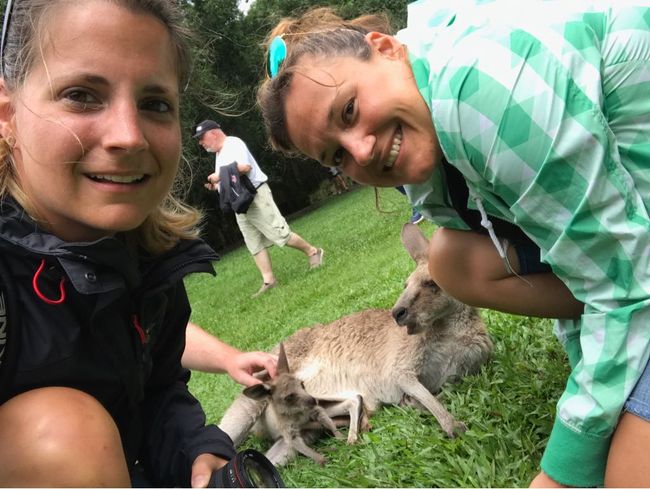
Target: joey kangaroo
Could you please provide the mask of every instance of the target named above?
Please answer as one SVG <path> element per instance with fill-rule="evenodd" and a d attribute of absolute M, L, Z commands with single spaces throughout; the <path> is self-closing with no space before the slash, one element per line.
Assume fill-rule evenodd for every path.
<path fill-rule="evenodd" d="M 402 243 L 417 265 L 407 280 L 404 290 L 391 310 L 366 310 L 349 315 L 325 325 L 321 324 L 298 330 L 283 341 L 284 349 L 291 360 L 294 376 L 302 381 L 307 392 L 314 397 L 328 402 L 329 416 L 337 416 L 347 411 L 350 415 L 349 443 L 356 441 L 358 429 L 365 419 L 353 402 L 361 400 L 368 414 L 385 404 L 408 404 L 424 409 L 433 415 L 447 436 L 452 437 L 466 429 L 464 424 L 455 420 L 435 396 L 445 382 L 456 382 L 465 375 L 477 372 L 488 359 L 492 349 L 492 343 L 477 310 L 446 295 L 430 278 L 427 261 L 428 241 L 416 225 L 406 224 L 401 231 Z M 266 422 L 265 407 L 240 395 L 225 413 L 219 426 L 238 444 L 245 438 L 256 421 Z M 294 451 L 280 440 L 266 454 L 273 463 L 281 465 L 294 455 Z"/>
<path fill-rule="evenodd" d="M 326 413 L 325 409 L 317 404 L 316 399 L 307 393 L 304 388 L 303 382 L 291 373 L 282 342 L 279 347 L 278 366 L 278 374 L 276 378 L 244 389 L 243 394 L 251 399 L 268 402 L 264 415 L 265 421 L 259 428 L 264 432 L 260 434 L 279 441 L 286 450 L 295 450 L 310 458 L 320 465 L 324 465 L 326 461 L 324 457 L 313 449 L 309 447 L 301 435 L 301 431 L 316 421 L 316 427 L 326 428 L 337 438 L 343 438 L 332 420 Z"/>

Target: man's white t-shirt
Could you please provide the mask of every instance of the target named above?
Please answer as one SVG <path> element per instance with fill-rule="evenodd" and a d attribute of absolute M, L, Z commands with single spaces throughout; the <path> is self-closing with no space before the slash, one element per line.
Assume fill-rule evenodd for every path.
<path fill-rule="evenodd" d="M 261 169 L 253 156 L 248 149 L 245 143 L 240 138 L 233 136 L 227 136 L 220 152 L 216 153 L 215 167 L 215 171 L 218 172 L 220 167 L 228 165 L 234 162 L 251 165 L 251 170 L 247 175 L 256 188 L 260 185 L 268 180 L 267 176 Z"/>

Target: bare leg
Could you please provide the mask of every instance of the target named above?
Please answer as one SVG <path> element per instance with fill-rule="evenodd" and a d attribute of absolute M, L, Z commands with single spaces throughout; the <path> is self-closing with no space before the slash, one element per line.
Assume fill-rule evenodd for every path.
<path fill-rule="evenodd" d="M 272 267 L 271 258 L 268 249 L 264 249 L 253 256 L 256 265 L 262 276 L 264 283 L 271 283 L 275 282 L 275 279 Z"/>
<path fill-rule="evenodd" d="M 14 397 L 0 407 L 0 486 L 5 487 L 126 487 L 130 486 L 130 479 L 117 427 L 108 413 L 98 401 L 81 391 L 60 387 L 49 387 L 32 390 Z"/>
<path fill-rule="evenodd" d="M 461 231 L 439 228 L 431 238 L 429 250 L 429 268 L 431 276 L 442 289 L 459 300 L 470 305 L 521 315 L 552 318 L 578 318 L 582 313 L 584 305 L 575 299 L 566 286 L 553 273 L 542 273 L 526 275 L 523 279 L 508 273 L 490 238 L 471 231 Z M 510 263 L 515 271 L 519 272 L 519 265 L 515 250 L 511 246 L 507 251 Z"/>
<path fill-rule="evenodd" d="M 318 252 L 318 248 L 313 246 L 298 235 L 296 233 L 292 232 L 288 241 L 287 246 L 297 249 L 303 252 L 305 255 L 310 256 Z"/>
<path fill-rule="evenodd" d="M 610 446 L 605 477 L 605 487 L 650 487 L 650 422 L 626 411 L 622 416 L 616 429 Z"/>

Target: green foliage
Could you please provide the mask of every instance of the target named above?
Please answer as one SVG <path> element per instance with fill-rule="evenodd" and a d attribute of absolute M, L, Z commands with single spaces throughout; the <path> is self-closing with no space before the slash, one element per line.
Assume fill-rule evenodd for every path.
<path fill-rule="evenodd" d="M 267 32 L 283 17 L 294 17 L 311 8 L 319 6 L 328 6 L 334 8 L 343 18 L 353 18 L 361 15 L 380 12 L 387 13 L 391 18 L 395 27 L 400 28 L 405 25 L 406 17 L 406 7 L 409 2 L 404 0 L 343 0 L 339 1 L 315 0 L 256 0 L 251 7 L 247 17 L 265 28 Z"/>
<path fill-rule="evenodd" d="M 445 439 L 433 417 L 415 410 L 390 406 L 382 409 L 371 418 L 373 429 L 352 447 L 332 438 L 321 439 L 315 447 L 329 459 L 323 469 L 302 456 L 280 471 L 288 487 L 522 487 L 527 485 L 537 470 L 546 439 L 551 429 L 555 407 L 568 373 L 564 353 L 552 334 L 550 321 L 482 311 L 495 345 L 493 359 L 478 375 L 469 377 L 459 384 L 446 387 L 440 397 L 449 410 L 470 428 L 465 434 L 454 440 Z M 292 221 L 291 228 L 313 243 L 325 248 L 325 265 L 321 268 L 308 272 L 306 258 L 294 250 L 272 247 L 271 252 L 279 286 L 253 301 L 249 296 L 260 286 L 260 277 L 249 254 L 243 247 L 227 254 L 216 264 L 217 276 L 193 276 L 187 282 L 193 309 L 193 320 L 228 342 L 244 350 L 268 349 L 300 327 L 330 322 L 348 313 L 372 307 L 390 308 L 401 291 L 403 282 L 414 266 L 399 241 L 401 226 L 410 216 L 410 209 L 404 197 L 392 189 L 380 189 L 382 213 L 377 210 L 372 189 L 362 188 L 327 201 L 318 209 Z M 228 376 L 194 373 L 190 387 L 206 408 L 210 422 L 216 422 L 241 389 Z M 269 443 L 252 438 L 245 446 L 266 451 Z M 434 229 L 432 224 L 422 223 L 421 227 L 428 236 Z"/>

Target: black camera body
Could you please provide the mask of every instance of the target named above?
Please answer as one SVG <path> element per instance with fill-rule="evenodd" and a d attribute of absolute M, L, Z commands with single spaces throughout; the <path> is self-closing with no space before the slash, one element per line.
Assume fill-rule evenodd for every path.
<path fill-rule="evenodd" d="M 272 463 L 261 453 L 255 450 L 249 449 L 238 453 L 224 466 L 217 471 L 213 472 L 209 482 L 208 487 L 215 488 L 255 488 L 259 487 L 278 488 L 285 488 L 284 483 L 279 473 Z"/>

